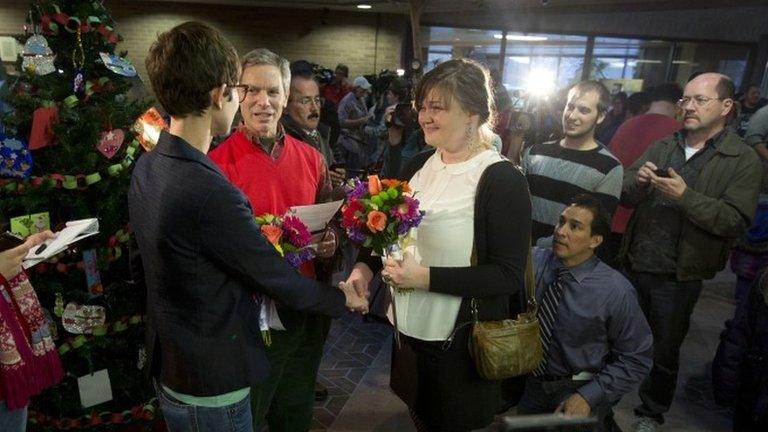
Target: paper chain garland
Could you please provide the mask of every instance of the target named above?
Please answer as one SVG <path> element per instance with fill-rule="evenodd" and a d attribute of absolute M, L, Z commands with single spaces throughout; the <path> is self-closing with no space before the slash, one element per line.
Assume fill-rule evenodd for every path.
<path fill-rule="evenodd" d="M 124 228 L 119 230 L 108 239 L 106 248 L 108 249 L 108 261 L 113 262 L 122 257 L 122 245 L 128 242 L 130 238 L 130 230 L 127 224 Z M 84 269 L 85 265 L 84 261 L 66 263 L 60 262 L 53 263 L 43 262 L 35 266 L 34 268 L 37 273 L 45 273 L 53 269 L 61 273 L 68 273 L 72 268 L 76 268 L 80 270 Z"/>
<path fill-rule="evenodd" d="M 136 420 L 143 421 L 149 421 L 154 420 L 157 408 L 156 397 L 145 403 L 121 412 L 111 412 L 107 411 L 99 412 L 94 411 L 89 415 L 84 415 L 78 418 L 59 418 L 50 416 L 31 410 L 29 414 L 29 422 L 44 427 L 52 427 L 62 430 L 76 430 L 85 429 L 106 424 L 127 424 Z M 96 337 L 107 336 L 127 330 L 131 326 L 143 323 L 145 318 L 143 315 L 123 316 L 119 321 L 94 328 L 93 335 L 86 336 L 82 334 L 72 338 L 67 338 L 59 347 L 59 355 L 73 352 L 92 340 Z"/>
<path fill-rule="evenodd" d="M 102 35 L 106 41 L 114 45 L 119 41 L 119 36 L 111 26 L 103 24 L 99 18 L 95 16 L 89 16 L 83 20 L 77 17 L 71 16 L 61 12 L 58 5 L 53 5 L 55 12 L 41 15 L 41 22 L 44 34 L 51 34 L 55 35 L 59 33 L 59 26 L 62 26 L 67 32 L 76 33 L 79 27 L 80 33 L 87 33 L 93 30 Z"/>
<path fill-rule="evenodd" d="M 155 419 L 157 408 L 157 401 L 155 397 L 143 404 L 134 406 L 132 409 L 119 412 L 112 412 L 106 411 L 98 412 L 94 411 L 89 415 L 84 415 L 78 418 L 59 418 L 53 417 L 31 410 L 29 412 L 29 422 L 43 427 L 53 427 L 62 430 L 77 430 L 86 429 L 106 424 L 127 424 L 136 421 L 151 421 Z"/>
<path fill-rule="evenodd" d="M 144 322 L 144 316 L 140 315 L 134 315 L 132 316 L 125 316 L 113 323 L 108 323 L 94 328 L 92 335 L 81 334 L 77 336 L 68 338 L 62 342 L 59 348 L 59 354 L 63 355 L 70 352 L 73 352 L 92 340 L 96 337 L 100 337 L 115 334 L 126 330 L 131 326 L 138 325 Z"/>
<path fill-rule="evenodd" d="M 44 185 L 51 185 L 55 188 L 61 188 L 69 190 L 84 190 L 91 185 L 96 183 L 102 180 L 102 173 L 96 172 L 88 174 L 65 175 L 59 173 L 42 176 L 33 176 L 26 182 L 10 179 L 4 179 L 0 180 L 0 196 L 4 193 L 12 193 L 23 194 L 28 186 L 35 187 L 40 187 Z M 128 146 L 126 150 L 126 156 L 121 162 L 108 166 L 105 171 L 105 175 L 115 177 L 128 168 L 135 160 L 135 156 L 138 150 L 139 144 L 137 140 L 133 140 Z"/>

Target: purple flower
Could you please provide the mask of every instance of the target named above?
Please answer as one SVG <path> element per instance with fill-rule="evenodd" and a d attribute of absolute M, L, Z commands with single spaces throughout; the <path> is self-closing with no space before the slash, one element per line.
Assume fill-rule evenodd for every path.
<path fill-rule="evenodd" d="M 309 248 L 305 248 L 294 252 L 287 252 L 285 255 L 285 259 L 295 268 L 299 268 L 303 264 L 307 262 L 312 260 L 315 256 L 315 251 Z"/>
<path fill-rule="evenodd" d="M 367 181 L 366 183 L 357 178 L 353 178 L 346 186 L 347 192 L 347 199 L 359 199 L 363 197 L 368 191 Z"/>
<path fill-rule="evenodd" d="M 357 243 L 361 243 L 365 241 L 366 240 L 366 236 L 359 227 L 348 227 L 346 231 L 350 240 Z"/>

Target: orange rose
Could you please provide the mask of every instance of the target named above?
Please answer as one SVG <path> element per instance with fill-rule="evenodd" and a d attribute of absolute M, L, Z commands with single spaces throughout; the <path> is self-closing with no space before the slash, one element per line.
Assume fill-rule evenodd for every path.
<path fill-rule="evenodd" d="M 382 179 L 380 183 L 388 188 L 392 187 L 393 188 L 398 186 L 403 183 L 399 180 L 395 179 Z"/>
<path fill-rule="evenodd" d="M 269 242 L 274 245 L 278 245 L 280 241 L 283 231 L 282 229 L 276 226 L 266 224 L 261 226 L 261 230 L 262 234 L 266 237 Z"/>
<path fill-rule="evenodd" d="M 368 189 L 371 196 L 377 195 L 381 191 L 382 187 L 381 183 L 377 175 L 371 175 L 369 176 L 368 177 Z"/>
<path fill-rule="evenodd" d="M 379 232 L 384 230 L 386 226 L 387 220 L 387 216 L 383 212 L 377 211 L 371 211 L 368 215 L 366 225 L 371 232 Z"/>

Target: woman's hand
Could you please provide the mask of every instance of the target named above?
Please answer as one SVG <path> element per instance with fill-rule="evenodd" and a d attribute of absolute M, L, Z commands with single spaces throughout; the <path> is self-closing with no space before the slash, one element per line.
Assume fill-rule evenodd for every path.
<path fill-rule="evenodd" d="M 410 253 L 406 252 L 403 260 L 399 262 L 393 259 L 387 259 L 382 274 L 382 278 L 387 282 L 399 288 L 413 288 L 417 289 L 428 290 L 430 281 L 429 268 L 420 265 Z"/>
<path fill-rule="evenodd" d="M 344 293 L 345 297 L 345 305 L 350 311 L 363 314 L 368 314 L 368 302 L 366 298 L 360 296 L 356 291 L 353 286 L 349 284 L 344 282 L 339 282 L 338 288 Z"/>
<path fill-rule="evenodd" d="M 14 248 L 4 251 L 0 253 L 0 274 L 6 279 L 10 279 L 17 275 L 20 271 L 24 257 L 28 254 L 29 250 L 50 239 L 56 236 L 49 230 L 28 236 L 24 243 Z"/>
<path fill-rule="evenodd" d="M 312 235 L 311 243 L 317 245 L 316 256 L 319 258 L 328 258 L 333 256 L 338 248 L 338 243 L 336 234 L 332 227 L 328 227 L 323 232 Z"/>
<path fill-rule="evenodd" d="M 359 296 L 367 300 L 370 296 L 369 285 L 373 277 L 373 273 L 366 263 L 356 263 L 347 280 L 346 279 L 346 284 L 351 285 Z"/>

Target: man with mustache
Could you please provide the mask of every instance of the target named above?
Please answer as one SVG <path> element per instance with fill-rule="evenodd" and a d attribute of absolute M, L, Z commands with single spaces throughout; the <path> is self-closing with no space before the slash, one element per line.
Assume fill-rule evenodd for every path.
<path fill-rule="evenodd" d="M 287 106 L 280 121 L 285 129 L 286 134 L 311 145 L 322 154 L 328 167 L 332 167 L 335 163 L 333 149 L 336 143 L 330 142 L 330 127 L 320 122 L 321 109 L 323 101 L 320 95 L 319 85 L 310 71 L 292 68 L 291 73 L 290 95 Z M 338 168 L 329 170 L 330 177 L 334 186 L 339 185 L 345 178 L 344 169 Z"/>
<path fill-rule="evenodd" d="M 678 105 L 684 114 L 683 129 L 654 143 L 624 174 L 622 204 L 635 208 L 624 235 L 620 256 L 637 291 L 640 304 L 651 326 L 654 338 L 654 363 L 650 374 L 641 385 L 639 393 L 642 404 L 634 410 L 638 417 L 634 431 L 653 432 L 661 425 L 674 397 L 679 366 L 679 352 L 689 327 L 690 317 L 701 291 L 702 280 L 711 278 L 724 267 L 733 240 L 742 235 L 750 225 L 755 213 L 762 172 L 758 156 L 726 123 L 734 107 L 734 84 L 727 76 L 716 73 L 704 73 L 693 78 L 686 86 Z"/>
<path fill-rule="evenodd" d="M 607 149 L 604 145 L 595 139 L 595 128 L 604 121 L 611 101 L 608 91 L 601 83 L 594 81 L 585 81 L 575 85 L 569 90 L 567 102 L 562 115 L 563 139 L 534 145 L 525 151 L 521 162 L 521 166 L 529 182 L 532 204 L 532 239 L 535 243 L 539 238 L 551 236 L 561 213 L 573 197 L 581 193 L 592 193 L 600 199 L 605 209 L 612 215 L 618 203 L 621 187 L 623 169 L 620 163 Z"/>
<path fill-rule="evenodd" d="M 332 187 L 326 163 L 321 153 L 311 146 L 285 133 L 279 121 L 289 101 L 290 72 L 288 60 L 266 49 L 257 49 L 248 53 L 241 59 L 242 67 L 240 82 L 236 87 L 243 124 L 210 154 L 211 159 L 218 165 L 230 181 L 248 197 L 255 215 L 267 213 L 282 215 L 292 206 L 315 204 L 329 199 Z M 330 323 L 327 318 L 319 315 L 289 310 L 278 302 L 276 311 L 285 330 L 275 330 L 271 332 L 272 345 L 267 348 L 267 356 L 272 366 L 272 373 L 266 381 L 252 388 L 252 397 L 254 430 L 259 430 L 267 422 L 271 431 L 304 431 L 310 428 L 314 398 L 315 381 L 325 339 Z M 317 256 L 323 258 L 332 257 L 338 245 L 333 230 L 313 236 L 313 243 L 318 243 Z M 300 268 L 302 275 L 316 277 L 315 266 L 310 262 Z"/>

